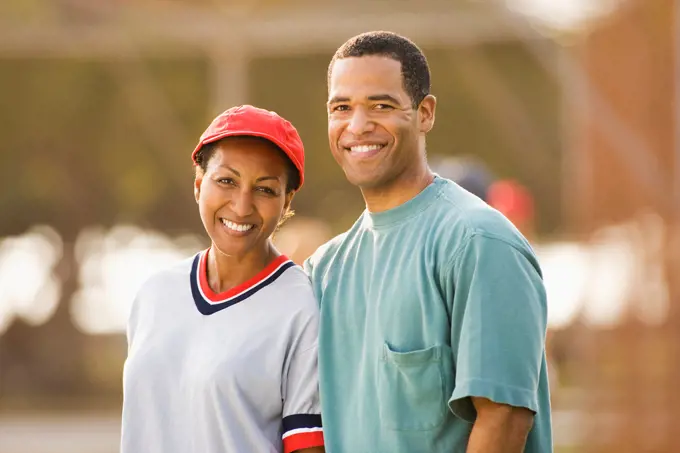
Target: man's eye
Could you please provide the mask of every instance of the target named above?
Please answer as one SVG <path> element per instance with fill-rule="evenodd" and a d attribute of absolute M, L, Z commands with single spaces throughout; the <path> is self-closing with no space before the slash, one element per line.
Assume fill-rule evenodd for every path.
<path fill-rule="evenodd" d="M 386 104 L 376 104 L 375 107 L 375 109 L 380 110 L 385 110 L 392 109 L 394 108 L 390 105 Z"/>
<path fill-rule="evenodd" d="M 347 105 L 337 105 L 332 108 L 332 111 L 347 111 L 349 110 L 349 106 Z"/>

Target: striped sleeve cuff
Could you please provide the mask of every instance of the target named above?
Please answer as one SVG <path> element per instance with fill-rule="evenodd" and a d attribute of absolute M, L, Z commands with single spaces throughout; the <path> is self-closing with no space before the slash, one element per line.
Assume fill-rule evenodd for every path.
<path fill-rule="evenodd" d="M 295 414 L 283 418 L 283 441 L 284 453 L 290 453 L 301 449 L 322 446 L 324 445 L 323 432 L 321 416 L 317 414 Z"/>

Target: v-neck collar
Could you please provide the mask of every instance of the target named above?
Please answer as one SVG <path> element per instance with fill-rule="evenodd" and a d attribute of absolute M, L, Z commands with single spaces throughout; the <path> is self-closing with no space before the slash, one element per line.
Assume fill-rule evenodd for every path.
<path fill-rule="evenodd" d="M 191 291 L 196 306 L 200 313 L 208 315 L 218 312 L 248 298 L 272 283 L 287 269 L 295 265 L 290 259 L 283 255 L 276 258 L 254 277 L 235 287 L 220 293 L 216 293 L 210 288 L 207 278 L 207 263 L 208 249 L 197 254 L 192 264 L 190 276 Z"/>

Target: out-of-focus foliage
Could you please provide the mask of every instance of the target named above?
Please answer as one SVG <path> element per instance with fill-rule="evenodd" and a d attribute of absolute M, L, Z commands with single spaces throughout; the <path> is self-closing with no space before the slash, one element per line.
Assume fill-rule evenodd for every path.
<path fill-rule="evenodd" d="M 208 85 L 205 80 L 205 64 L 201 61 L 176 61 L 164 60 L 102 62 L 98 61 L 44 60 L 2 60 L 0 64 L 0 83 L 4 107 L 0 109 L 0 170 L 0 210 L 3 214 L 0 234 L 19 233 L 35 223 L 51 224 L 64 235 L 91 224 L 111 225 L 118 222 L 131 222 L 173 230 L 195 228 L 190 152 L 207 119 L 206 110 Z M 153 90 L 157 90 L 160 96 L 142 96 L 136 76 L 140 72 L 146 75 Z M 156 97 L 165 102 L 153 104 Z"/>

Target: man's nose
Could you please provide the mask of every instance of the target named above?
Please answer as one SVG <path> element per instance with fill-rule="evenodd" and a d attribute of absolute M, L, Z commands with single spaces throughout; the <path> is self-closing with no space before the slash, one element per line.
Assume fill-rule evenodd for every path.
<path fill-rule="evenodd" d="M 351 133 L 356 136 L 360 136 L 369 131 L 373 128 L 373 123 L 367 114 L 363 109 L 355 109 L 352 113 L 347 129 Z"/>

